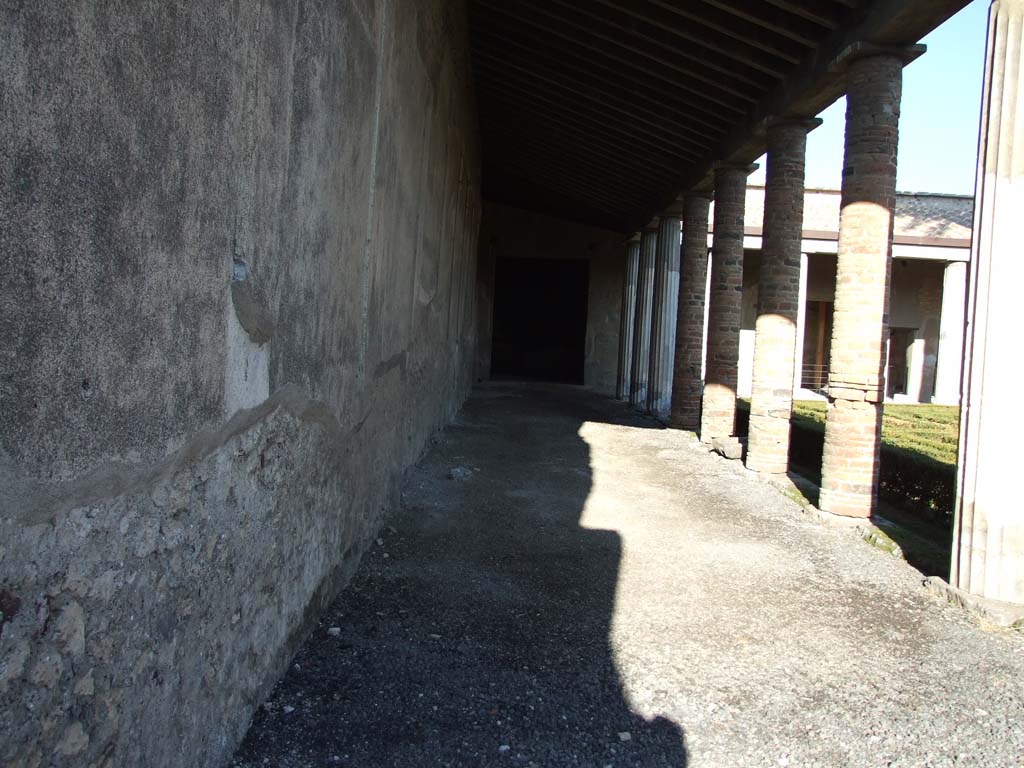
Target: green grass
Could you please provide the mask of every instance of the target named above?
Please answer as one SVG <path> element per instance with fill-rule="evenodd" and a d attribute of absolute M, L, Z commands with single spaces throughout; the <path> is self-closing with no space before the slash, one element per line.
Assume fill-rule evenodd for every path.
<path fill-rule="evenodd" d="M 898 544 L 908 562 L 927 574 L 948 578 L 952 537 L 959 413 L 955 406 L 901 405 L 884 405 L 879 485 L 879 497 L 886 505 L 875 521 L 887 537 Z M 819 483 L 826 409 L 824 401 L 795 401 L 793 411 L 790 450 L 790 464 L 813 483 Z M 737 428 L 746 433 L 749 400 L 738 403 Z M 801 489 L 802 495 L 812 503 L 818 503 L 814 490 Z"/>
<path fill-rule="evenodd" d="M 886 445 L 921 454 L 944 464 L 956 465 L 959 422 L 959 409 L 954 406 L 886 404 L 883 409 L 882 443 Z M 824 427 L 826 404 L 821 401 L 794 401 L 793 422 L 821 431 Z"/>

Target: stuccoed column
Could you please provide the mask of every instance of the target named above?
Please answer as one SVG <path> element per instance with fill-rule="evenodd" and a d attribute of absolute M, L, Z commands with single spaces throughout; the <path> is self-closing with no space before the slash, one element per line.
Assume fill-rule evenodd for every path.
<path fill-rule="evenodd" d="M 619 355 L 616 394 L 617 399 L 628 400 L 630 392 L 634 327 L 636 315 L 637 286 L 640 256 L 640 235 L 634 235 L 627 244 L 624 270 L 622 300 L 620 316 Z"/>
<path fill-rule="evenodd" d="M 745 190 L 747 177 L 756 166 L 725 164 L 715 170 L 715 198 L 709 301 L 706 373 L 703 391 L 700 440 L 709 444 L 714 438 L 733 436 L 734 432 L 742 299 Z"/>
<path fill-rule="evenodd" d="M 777 474 L 787 472 L 799 307 L 801 288 L 801 256 L 806 138 L 808 131 L 820 124 L 820 120 L 780 120 L 769 125 L 767 133 L 767 162 L 757 317 L 756 322 L 749 430 L 746 466 L 753 471 Z"/>
<path fill-rule="evenodd" d="M 670 422 L 672 426 L 695 431 L 699 428 L 703 385 L 703 352 L 708 256 L 707 242 L 710 193 L 694 193 L 686 196 L 684 203 L 679 292 L 673 374 L 673 385 Z"/>
<path fill-rule="evenodd" d="M 967 298 L 967 276 L 968 266 L 966 262 L 950 262 L 945 265 L 942 292 L 935 386 L 931 402 L 936 404 L 959 405 L 965 335 L 965 314 Z"/>
<path fill-rule="evenodd" d="M 659 219 L 652 319 L 652 333 L 647 408 L 648 412 L 662 420 L 668 419 L 671 406 L 673 362 L 674 357 L 679 287 L 680 253 L 680 226 L 682 211 L 681 204 L 666 211 Z"/>
<path fill-rule="evenodd" d="M 794 378 L 793 383 L 794 393 L 801 389 L 803 377 L 803 357 L 806 335 L 806 318 L 808 283 L 809 258 L 807 253 L 801 253 L 800 282 L 797 312 L 796 339 Z"/>
<path fill-rule="evenodd" d="M 970 289 L 967 367 L 962 408 L 956 517 L 951 580 L 954 586 L 986 599 L 1024 605 L 1024 505 L 1021 501 L 1019 432 L 1020 390 L 1019 318 L 1024 271 L 1019 231 L 1024 202 L 1024 95 L 1021 88 L 1024 0 L 998 0 L 991 4 L 980 138 Z"/>
<path fill-rule="evenodd" d="M 879 53 L 857 57 L 848 63 L 846 130 L 833 327 L 828 379 L 828 397 L 820 499 L 820 508 L 841 516 L 870 517 L 876 502 L 887 338 L 890 260 L 897 161 L 897 145 L 903 57 L 895 53 Z"/>
<path fill-rule="evenodd" d="M 642 233 L 641 237 L 637 289 L 637 296 L 631 368 L 630 404 L 641 410 L 646 409 L 649 365 L 651 327 L 651 316 L 654 282 L 657 235 L 657 220 L 655 219 Z"/>

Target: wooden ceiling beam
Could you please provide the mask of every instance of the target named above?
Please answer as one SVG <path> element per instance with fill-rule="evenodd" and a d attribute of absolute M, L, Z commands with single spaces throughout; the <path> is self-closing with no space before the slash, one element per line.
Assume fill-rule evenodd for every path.
<path fill-rule="evenodd" d="M 516 175 L 537 185 L 573 195 L 586 200 L 618 216 L 622 216 L 632 208 L 649 204 L 650 200 L 630 194 L 625 194 L 615 197 L 609 188 L 568 177 L 563 173 L 557 173 L 558 165 L 525 166 L 521 163 L 510 164 L 507 159 L 500 162 L 494 161 L 486 161 L 483 166 L 507 175 Z"/>
<path fill-rule="evenodd" d="M 676 90 L 686 91 L 697 97 L 695 104 L 711 102 L 731 111 L 742 113 L 745 107 L 737 105 L 735 96 L 731 99 L 716 95 L 706 82 L 692 83 L 692 64 L 658 55 L 631 43 L 628 35 L 621 34 L 617 37 L 599 33 L 561 17 L 548 7 L 536 9 L 528 15 L 517 14 L 509 7 L 494 0 L 476 0 L 479 5 L 496 14 L 512 19 L 517 23 L 532 30 L 531 34 L 558 38 L 558 51 L 567 44 L 586 51 L 589 59 L 612 61 L 641 72 L 648 78 L 669 84 Z M 556 23 L 552 24 L 540 21 L 537 17 L 548 17 Z M 563 30 L 562 26 L 578 30 L 575 34 Z M 744 105 L 749 104 L 749 100 L 744 99 Z M 519 0 L 520 4 L 530 0 Z"/>
<path fill-rule="evenodd" d="M 488 81 L 479 83 L 478 87 L 490 95 L 504 96 L 532 109 L 538 117 L 547 121 L 556 115 L 561 117 L 562 121 L 595 135 L 618 135 L 628 148 L 632 142 L 648 147 L 667 157 L 674 157 L 685 162 L 693 159 L 693 150 L 681 150 L 673 140 L 656 136 L 652 137 L 645 131 L 637 131 L 635 126 L 608 119 L 608 115 L 585 104 L 570 104 L 563 100 L 552 99 L 529 89 L 519 87 L 507 81 L 499 85 Z M 588 117 L 582 124 L 580 118 L 584 116 Z"/>
<path fill-rule="evenodd" d="M 735 0 L 703 0 L 706 4 L 714 7 L 734 17 L 751 23 L 760 28 L 789 39 L 806 48 L 815 48 L 832 27 L 822 27 L 800 16 L 764 3 L 739 2 Z"/>
<path fill-rule="evenodd" d="M 679 159 L 663 149 L 653 150 L 644 145 L 634 143 L 625 145 L 618 136 L 607 136 L 590 132 L 558 115 L 545 120 L 543 129 L 549 130 L 553 127 L 560 138 L 564 135 L 568 139 L 589 147 L 601 153 L 633 158 L 639 163 L 657 167 L 674 168 L 678 166 Z M 488 120 L 493 118 L 521 133 L 532 133 L 536 126 L 523 124 L 522 118 L 524 110 L 529 108 L 516 99 L 497 96 L 497 102 L 488 102 L 486 116 Z"/>
<path fill-rule="evenodd" d="M 700 164 L 684 173 L 681 188 L 685 190 L 705 187 L 711 182 L 714 166 L 720 162 L 750 163 L 764 153 L 766 141 L 762 127 L 767 119 L 779 115 L 811 117 L 819 113 L 842 95 L 845 89 L 844 73 L 834 65 L 837 58 L 857 45 L 902 48 L 913 45 L 925 35 L 966 5 L 969 0 L 875 0 L 860 12 L 850 14 L 844 23 L 834 31 L 816 52 L 809 53 L 803 66 L 795 69 L 788 78 L 766 93 L 760 105 L 747 121 L 733 124 L 716 147 Z"/>
<path fill-rule="evenodd" d="M 623 116 L 630 122 L 636 121 L 664 134 L 670 134 L 679 143 L 699 149 L 705 149 L 710 142 L 708 134 L 680 124 L 681 115 L 663 112 L 659 113 L 640 105 L 637 100 L 631 101 L 623 98 L 606 100 L 578 81 L 559 82 L 550 76 L 533 72 L 528 69 L 478 49 L 474 54 L 481 67 L 488 68 L 497 75 L 498 80 L 506 80 L 518 77 L 521 82 L 532 83 L 540 82 L 560 92 L 567 93 L 569 97 L 586 100 L 603 109 L 607 109 Z M 714 134 L 719 134 L 723 128 L 720 124 L 714 128 Z"/>
<path fill-rule="evenodd" d="M 701 50 L 693 52 L 699 56 L 710 52 L 706 66 L 713 65 L 718 59 L 719 65 L 716 69 L 724 74 L 752 69 L 776 79 L 783 78 L 788 68 L 783 62 L 757 49 L 738 50 L 736 44 L 729 37 L 710 30 L 699 30 L 681 21 L 679 17 L 664 9 L 651 5 L 645 0 L 590 0 L 606 8 L 606 12 L 619 12 L 647 25 L 644 29 L 659 28 L 669 33 L 679 41 L 679 47 L 695 46 Z M 729 63 L 723 66 L 723 61 Z"/>
<path fill-rule="evenodd" d="M 663 27 L 648 22 L 639 15 L 630 14 L 628 10 L 616 4 L 604 5 L 598 2 L 575 3 L 570 0 L 550 0 L 555 4 L 573 11 L 604 27 L 604 33 L 617 37 L 626 36 L 646 46 L 653 46 L 668 55 L 682 60 L 690 78 L 745 99 L 749 97 L 751 90 L 760 90 L 769 76 L 763 73 L 755 73 L 746 64 L 740 64 L 693 40 L 688 40 L 678 31 L 671 31 Z"/>
<path fill-rule="evenodd" d="M 699 139 L 706 139 L 709 132 L 688 126 L 702 125 L 713 133 L 720 132 L 724 121 L 719 117 L 715 120 L 694 115 L 695 110 L 690 102 L 679 100 L 670 92 L 658 90 L 657 86 L 647 81 L 631 78 L 613 70 L 574 61 L 558 60 L 542 51 L 521 46 L 491 33 L 485 33 L 480 45 L 488 47 L 490 53 L 496 56 L 507 56 L 506 60 L 529 61 L 545 65 L 546 70 L 559 72 L 567 84 L 572 83 L 581 88 L 606 90 L 609 95 L 621 100 L 628 94 L 630 103 L 640 105 L 651 113 L 668 115 L 682 130 L 687 131 Z M 512 54 L 506 53 L 509 47 L 514 49 Z"/>
<path fill-rule="evenodd" d="M 668 0 L 649 0 L 647 1 L 708 30 L 722 34 L 749 48 L 757 49 L 791 66 L 799 64 L 804 50 L 787 40 L 756 25 L 737 18 L 708 6 L 699 6 L 693 3 L 680 3 Z"/>
<path fill-rule="evenodd" d="M 490 138 L 494 137 L 503 142 L 507 139 L 516 139 L 525 145 L 550 148 L 584 167 L 591 168 L 596 171 L 604 171 L 619 177 L 629 178 L 628 183 L 642 189 L 659 188 L 674 182 L 674 175 L 671 169 L 637 162 L 634 158 L 623 154 L 617 157 L 596 152 L 593 146 L 574 143 L 566 144 L 547 142 L 536 136 L 496 126 L 482 135 L 485 147 Z"/>
<path fill-rule="evenodd" d="M 531 45 L 526 45 L 494 30 L 487 30 L 474 36 L 480 39 L 479 43 L 474 42 L 473 47 L 486 46 L 495 54 L 505 54 L 511 59 L 543 62 L 573 76 L 579 82 L 585 83 L 590 87 L 604 87 L 631 94 L 633 99 L 661 105 L 677 114 L 686 114 L 686 123 L 697 123 L 718 131 L 725 120 L 719 111 L 711 109 L 708 117 L 702 116 L 708 109 L 702 106 L 700 98 L 694 94 L 681 93 L 676 89 L 674 80 L 660 81 L 646 75 L 643 71 L 625 67 L 616 67 L 577 55 L 569 48 L 562 46 L 560 55 L 553 54 L 545 47 L 537 47 L 537 37 L 531 35 Z"/>
<path fill-rule="evenodd" d="M 608 182 L 587 179 L 586 177 L 569 175 L 566 171 L 566 163 L 548 159 L 543 155 L 538 155 L 533 158 L 526 156 L 519 158 L 505 158 L 501 161 L 487 162 L 486 166 L 506 172 L 515 171 L 539 184 L 585 196 L 589 199 L 603 204 L 620 216 L 632 209 L 649 205 L 659 190 L 650 190 L 640 194 L 632 189 Z M 544 158 L 543 163 L 538 158 Z"/>
<path fill-rule="evenodd" d="M 502 184 L 496 188 L 492 183 L 485 183 L 482 189 L 482 194 L 486 200 L 572 221 L 597 228 L 619 232 L 625 232 L 627 226 L 620 213 L 602 211 L 591 205 L 562 193 L 538 186 L 535 182 L 507 175 L 500 177 Z"/>
<path fill-rule="evenodd" d="M 767 0 L 760 3 L 724 0 L 469 0 L 473 63 L 489 198 L 534 192 L 549 214 L 596 220 L 621 232 L 642 224 L 681 192 L 705 188 L 719 162 L 750 162 L 764 151 L 764 124 L 775 115 L 814 116 L 843 92 L 846 80 L 835 62 L 857 46 L 868 50 L 910 46 L 968 2 L 961 0 Z"/>
<path fill-rule="evenodd" d="M 834 11 L 827 4 L 815 2 L 809 4 L 796 0 L 765 0 L 770 4 L 789 13 L 803 18 L 829 30 L 836 30 L 840 25 L 840 15 L 842 11 Z"/>
<path fill-rule="evenodd" d="M 607 163 L 617 173 L 626 174 L 637 179 L 637 186 L 647 189 L 660 189 L 675 182 L 672 175 L 664 172 L 655 164 L 647 163 L 634 156 L 625 157 L 616 162 L 609 159 L 606 153 L 596 150 L 593 144 L 587 144 L 570 153 L 563 151 L 561 147 L 554 147 L 565 155 L 575 159 L 585 152 L 590 153 L 591 163 Z M 508 147 L 506 143 L 509 136 L 507 132 L 490 131 L 482 136 L 485 156 L 499 158 Z M 525 144 L 543 143 L 542 139 L 518 137 Z"/>

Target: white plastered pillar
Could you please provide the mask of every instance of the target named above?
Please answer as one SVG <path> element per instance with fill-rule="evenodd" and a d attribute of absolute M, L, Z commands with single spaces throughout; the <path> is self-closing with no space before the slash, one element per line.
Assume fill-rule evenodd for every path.
<path fill-rule="evenodd" d="M 981 126 L 968 312 L 967 355 L 961 423 L 957 497 L 951 581 L 958 589 L 991 601 L 1024 605 L 1024 504 L 1020 491 L 1019 435 L 1013 427 L 1018 418 L 1020 369 L 1019 340 L 1020 285 L 1024 284 L 1024 264 L 1018 230 L 1024 203 L 1024 118 L 1021 87 L 1022 43 L 1024 39 L 1024 0 L 995 0 L 990 8 Z"/>
<path fill-rule="evenodd" d="M 966 321 L 965 317 L 968 263 L 964 262 L 948 262 L 944 271 L 937 356 L 935 388 L 931 401 L 936 404 L 955 405 L 960 404 L 960 389 L 962 372 Z"/>

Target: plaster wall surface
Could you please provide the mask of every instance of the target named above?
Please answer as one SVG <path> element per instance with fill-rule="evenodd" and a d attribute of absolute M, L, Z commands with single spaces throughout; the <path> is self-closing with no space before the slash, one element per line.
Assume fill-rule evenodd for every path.
<path fill-rule="evenodd" d="M 940 262 L 928 261 L 898 260 L 893 262 L 890 307 L 890 328 L 901 328 L 912 329 L 913 344 L 906 397 L 910 402 L 929 402 L 933 392 L 938 351 L 944 264 Z"/>
<path fill-rule="evenodd" d="M 462 4 L 362 2 L 165 3 L 148 0 L 130 4 L 7 3 L 0 13 L 0 366 L 0 649 L 0 763 L 19 765 L 220 765 L 244 733 L 249 717 L 283 669 L 318 609 L 344 584 L 395 498 L 402 471 L 461 403 L 471 386 L 475 355 L 479 159 Z"/>
<path fill-rule="evenodd" d="M 614 396 L 616 386 L 622 286 L 625 268 L 625 240 L 621 233 L 596 228 L 493 202 L 484 202 L 480 234 L 480 276 L 490 275 L 490 285 L 481 280 L 482 305 L 493 297 L 493 274 L 489 273 L 498 258 L 579 259 L 589 261 L 589 280 L 584 369 L 584 384 L 596 391 Z M 481 350 L 490 344 L 490 321 L 481 314 L 480 338 Z M 489 359 L 478 369 L 485 373 L 490 367 Z"/>

